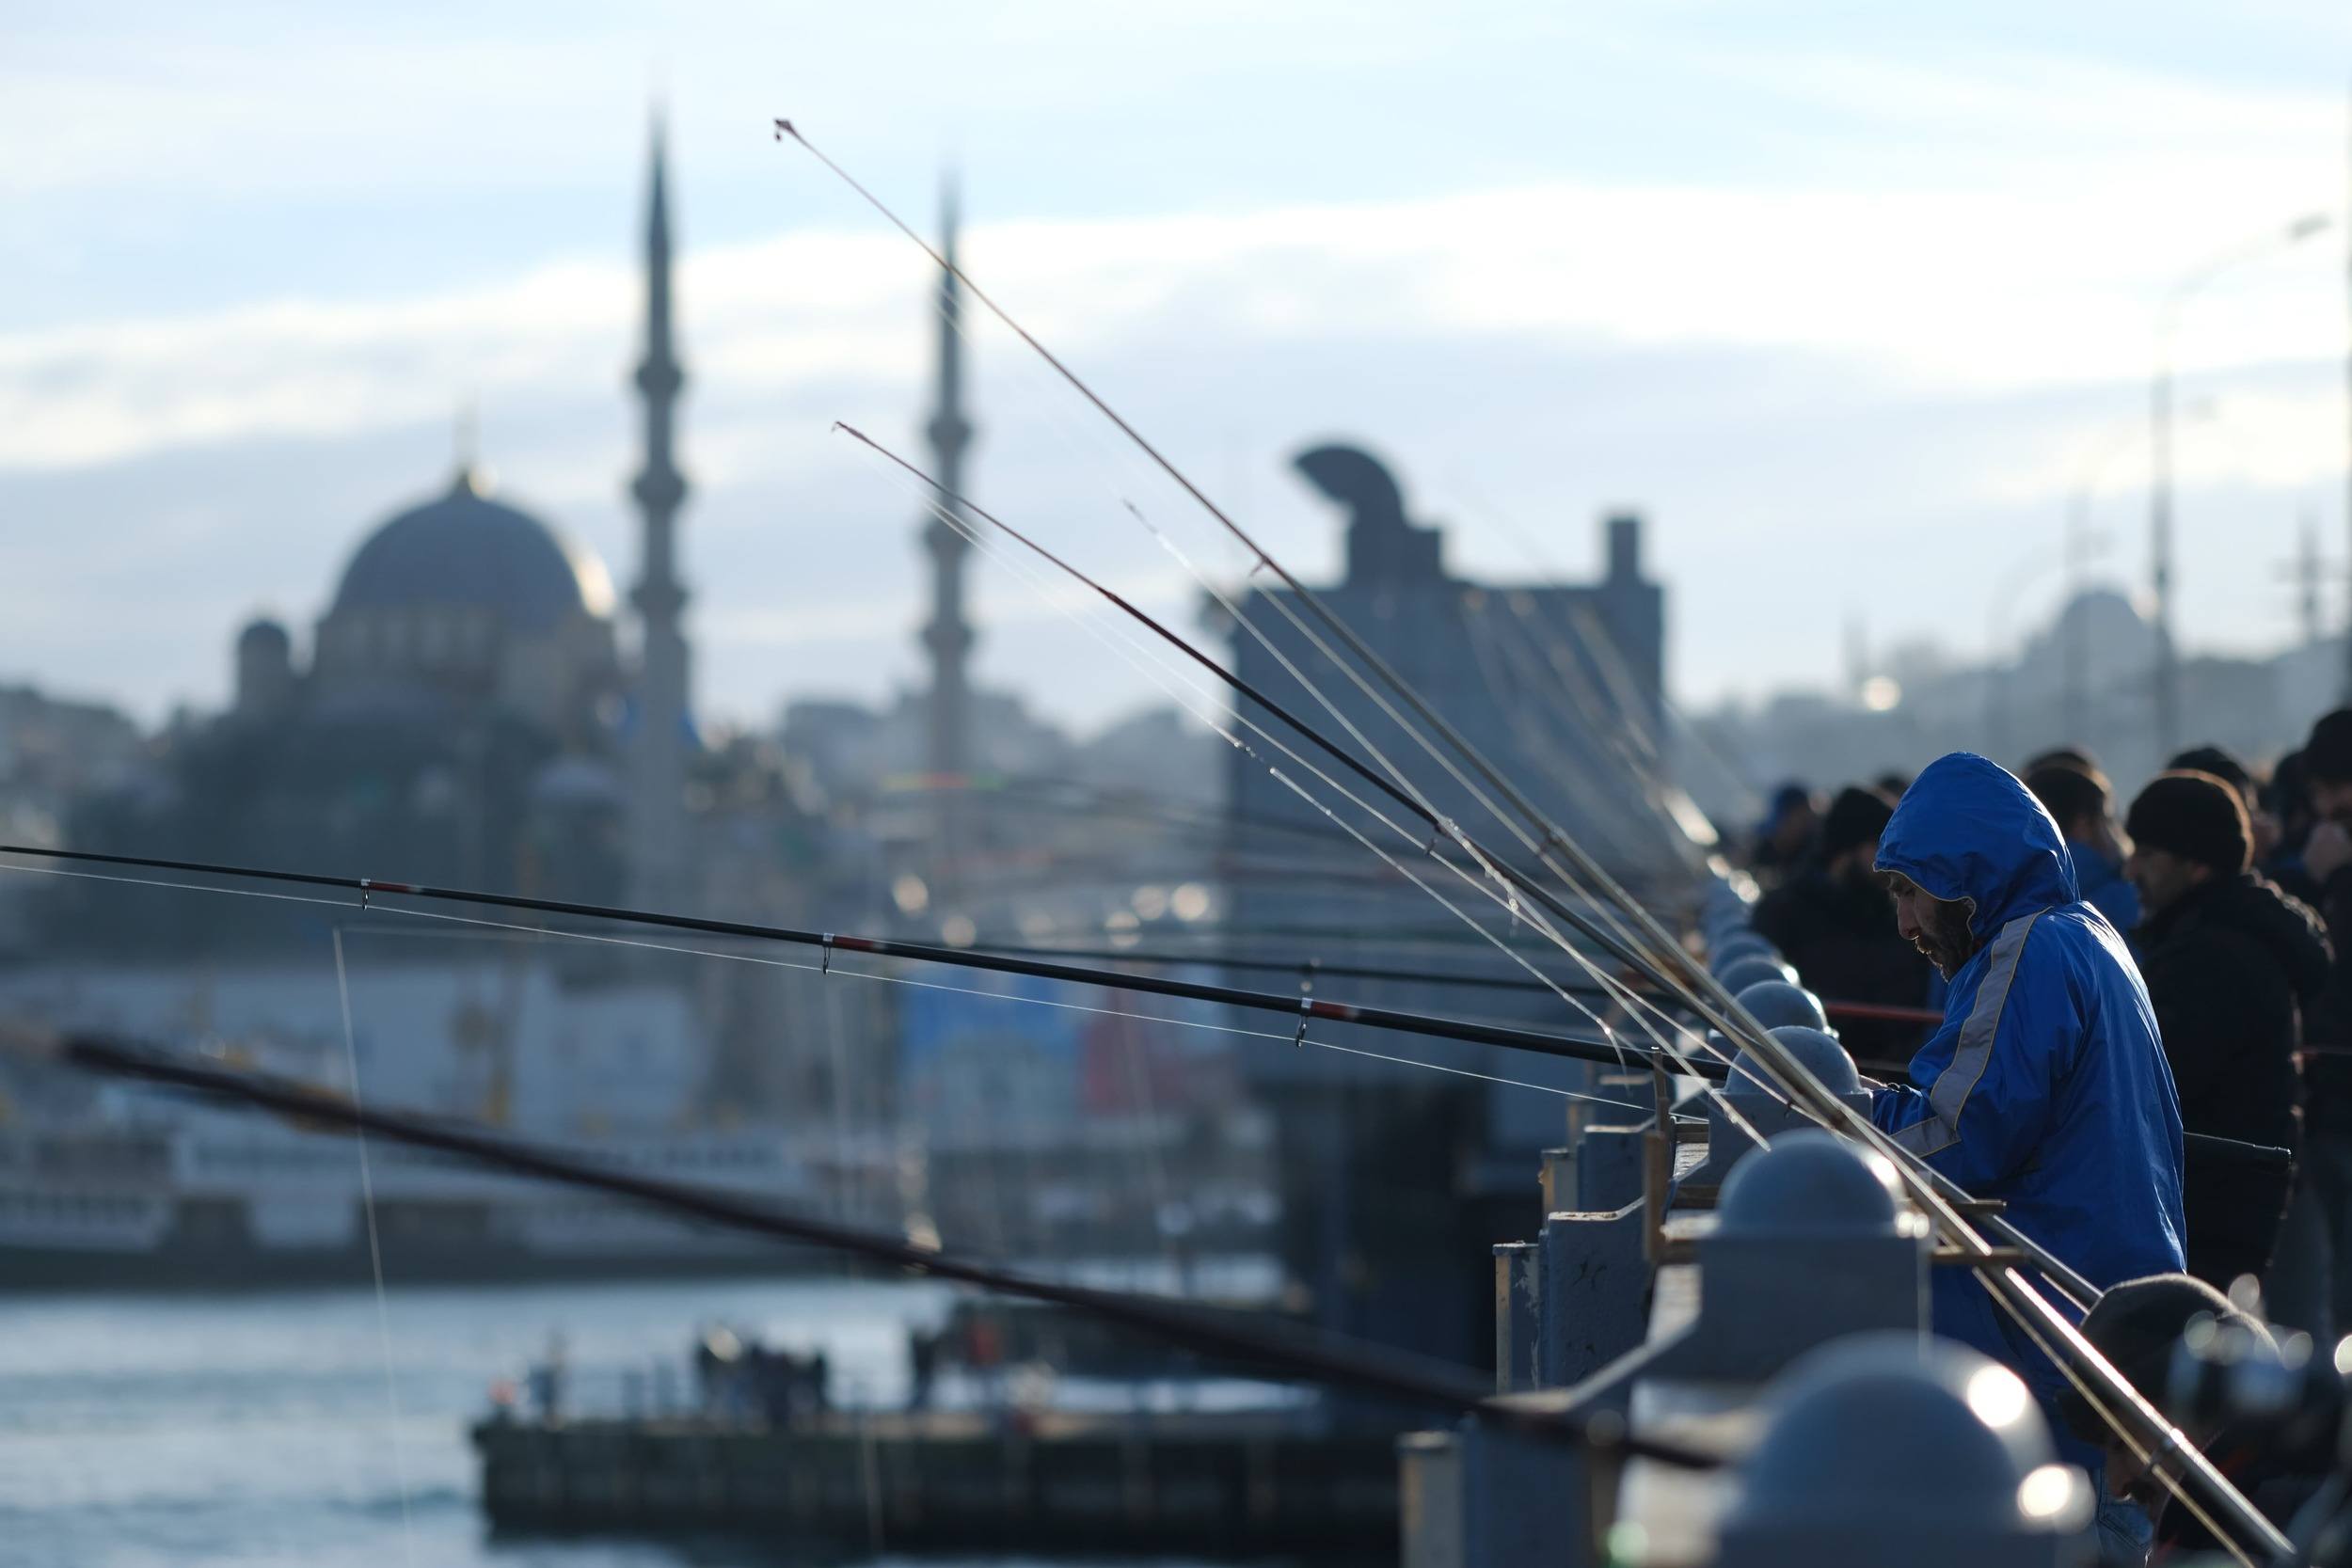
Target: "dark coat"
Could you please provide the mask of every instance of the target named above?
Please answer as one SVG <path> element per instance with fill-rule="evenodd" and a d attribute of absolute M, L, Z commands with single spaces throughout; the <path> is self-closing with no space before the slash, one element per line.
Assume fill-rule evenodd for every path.
<path fill-rule="evenodd" d="M 2195 888 L 2138 927 L 2140 961 L 2187 1130 L 2261 1144 L 2295 1147 L 2299 1141 L 2298 1107 L 2302 1090 L 2295 1055 L 2302 1041 L 2302 1009 L 2326 985 L 2333 965 L 2324 928 L 2315 913 L 2258 875 L 2248 873 Z M 2266 1171 L 2201 1150 L 2191 1152 L 2183 1170 L 2188 1271 L 2225 1290 L 2237 1273 L 2261 1273 L 2267 1265 L 2287 1196 L 2287 1173 Z"/>
<path fill-rule="evenodd" d="M 1931 970 L 1927 959 L 1899 933 L 1892 901 L 1876 877 L 1837 879 L 1818 864 L 1765 897 L 1758 905 L 1752 924 L 1796 969 L 1804 985 L 1823 999 L 1922 1007 L 1928 1005 Z M 1927 1033 L 1922 1024 L 1832 1019 L 1851 1053 L 1860 1059 L 1906 1060 Z"/>
<path fill-rule="evenodd" d="M 2321 889 L 2317 909 L 2324 919 L 2334 955 L 2334 967 L 2318 998 L 2306 1001 L 2303 1040 L 2312 1047 L 2352 1048 L 2352 866 L 2339 868 Z M 2352 1054 L 2315 1054 L 2305 1062 L 2305 1131 L 2342 1138 L 2352 1137 Z"/>

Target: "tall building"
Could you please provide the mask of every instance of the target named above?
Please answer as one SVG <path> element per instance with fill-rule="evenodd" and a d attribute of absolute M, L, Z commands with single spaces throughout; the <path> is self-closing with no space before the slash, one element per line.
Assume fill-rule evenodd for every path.
<path fill-rule="evenodd" d="M 634 375 L 644 404 L 644 465 L 631 488 L 643 517 L 643 561 L 632 600 L 641 617 L 642 641 L 628 753 L 628 843 L 631 897 L 641 908 L 680 909 L 689 891 L 685 790 L 689 744 L 689 656 L 681 620 L 688 595 L 676 576 L 674 529 L 689 488 L 674 459 L 675 413 L 685 377 L 675 356 L 672 314 L 672 248 L 666 199 L 663 133 L 658 121 L 653 135 L 646 238 L 646 313 L 644 356 Z"/>
<path fill-rule="evenodd" d="M 971 544 L 961 530 L 971 525 L 960 502 L 946 499 L 939 504 L 956 519 L 954 524 L 937 514 L 928 514 L 920 535 L 931 562 L 931 614 L 921 634 L 933 672 L 927 714 L 926 767 L 936 779 L 950 781 L 971 771 L 971 692 L 967 659 L 975 637 L 965 615 L 963 572 Z M 955 273 L 958 211 L 951 182 L 943 191 L 941 250 L 948 263 L 941 273 L 934 410 L 926 427 L 933 473 L 946 491 L 961 496 L 964 483 L 963 457 L 974 432 L 963 406 L 960 281 Z M 939 789 L 928 860 L 930 883 L 946 914 L 961 900 L 963 863 L 972 850 L 970 824 L 960 789 Z"/>
<path fill-rule="evenodd" d="M 1664 594 L 1643 568 L 1640 519 L 1625 514 L 1604 520 L 1601 575 L 1593 583 L 1476 584 L 1446 570 L 1440 531 L 1413 518 L 1395 478 L 1375 456 L 1350 446 L 1318 446 L 1295 460 L 1301 475 L 1346 513 L 1345 576 L 1315 595 L 1565 830 L 1627 880 L 1689 877 L 1692 846 L 1675 827 L 1654 746 L 1663 711 Z M 1473 1363 L 1492 1324 L 1490 1268 L 1433 1275 L 1426 1261 L 1483 1231 L 1498 1242 L 1529 1233 L 1519 1173 L 1564 1135 L 1557 1098 L 1518 1087 L 1307 1049 L 1243 1052 L 1239 1065 L 1274 1117 L 1285 1206 L 1282 1260 L 1328 1327 Z M 1294 593 L 1260 585 L 1234 600 L 1249 629 L 1233 636 L 1233 669 L 1242 679 L 1368 757 L 1375 749 L 1415 781 L 1435 812 L 1522 867 L 1535 858 L 1479 800 L 1488 791 L 1467 768 L 1453 776 L 1315 645 L 1333 641 Z M 1284 942 L 1330 962 L 1396 963 L 1398 929 L 1466 935 L 1412 885 L 1363 853 L 1349 853 L 1322 876 L 1292 847 L 1293 872 L 1233 881 L 1224 918 L 1236 932 L 1314 932 Z M 1239 863 L 1275 822 L 1314 828 L 1322 817 L 1270 769 L 1305 780 L 1315 767 L 1406 828 L 1411 842 L 1349 805 L 1333 809 L 1488 929 L 1516 935 L 1514 921 L 1475 890 L 1433 868 L 1420 851 L 1420 823 L 1310 749 L 1295 766 L 1264 743 L 1265 763 L 1230 750 L 1228 859 Z M 1300 1038 L 1563 1089 L 1582 1087 L 1571 1066 L 1316 1023 Z M 1411 981 L 1352 981 L 1347 1001 L 1443 1014 L 1460 1010 L 1461 993 Z M 1481 1012 L 1548 1026 L 1577 1022 L 1552 996 L 1501 993 L 1480 1000 Z M 1457 959 L 1467 974 L 1509 974 L 1502 956 L 1466 945 Z M 1263 939 L 1243 936 L 1235 952 L 1262 953 Z M 1343 731 L 1301 675 L 1344 716 Z"/>
<path fill-rule="evenodd" d="M 310 628 L 308 646 L 282 622 L 256 619 L 236 634 L 234 705 L 224 714 L 164 736 L 147 772 L 76 795 L 67 836 L 87 847 L 191 858 L 365 870 L 421 881 L 679 909 L 697 895 L 686 781 L 696 759 L 674 527 L 687 490 L 673 451 L 680 373 L 673 331 L 672 261 L 662 137 L 654 131 L 645 238 L 645 351 L 635 376 L 644 416 L 643 465 L 632 488 L 644 518 L 643 570 L 631 596 L 641 623 L 636 664 L 622 661 L 616 597 L 602 562 L 553 524 L 498 493 L 464 438 L 448 480 L 363 536 Z M 300 940 L 301 931 L 255 904 L 228 918 L 194 924 L 172 909 L 96 898 L 63 902 L 47 927 L 57 941 L 155 953 L 189 947 L 254 947 Z"/>

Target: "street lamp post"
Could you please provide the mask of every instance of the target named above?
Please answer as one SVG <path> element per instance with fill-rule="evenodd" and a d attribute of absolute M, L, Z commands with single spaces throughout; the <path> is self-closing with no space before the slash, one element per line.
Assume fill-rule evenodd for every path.
<path fill-rule="evenodd" d="M 2329 226 L 2326 214 L 2310 214 L 2204 265 L 2175 283 L 2161 301 L 2157 318 L 2155 368 L 2151 391 L 2151 542 L 2157 663 L 2155 689 L 2156 723 L 2159 755 L 2172 755 L 2179 746 L 2179 663 L 2172 608 L 2172 486 L 2171 461 L 2172 389 L 2172 341 L 2181 312 L 2190 297 L 2229 268 L 2311 237 Z"/>
<path fill-rule="evenodd" d="M 2077 470 L 2069 499 L 2064 537 L 2068 607 L 2078 601 L 2085 588 L 2085 570 L 2091 554 L 2090 525 L 2105 478 L 2118 461 L 2132 451 L 2149 434 L 2147 427 L 2134 419 L 2111 429 L 2106 439 Z M 2070 742 L 2088 746 L 2092 743 L 2090 719 L 2088 653 L 2078 614 L 2066 616 L 2062 644 L 2062 716 L 2065 734 Z M 2200 398 L 2180 411 L 2182 420 L 2195 423 L 2214 418 L 2217 409 L 2212 398 Z"/>

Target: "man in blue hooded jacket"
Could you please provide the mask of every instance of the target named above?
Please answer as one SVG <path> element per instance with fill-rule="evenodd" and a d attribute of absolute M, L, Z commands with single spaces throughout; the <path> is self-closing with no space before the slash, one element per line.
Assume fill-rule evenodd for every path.
<path fill-rule="evenodd" d="M 2122 940 L 2099 911 L 2081 900 L 2072 860 L 2053 818 L 2019 780 L 1987 759 L 1963 752 L 1938 758 L 1910 786 L 1883 832 L 1875 863 L 1896 900 L 1899 927 L 1947 978 L 1944 1021 L 1909 1064 L 1909 1083 L 1875 1090 L 1873 1121 L 1974 1196 L 2004 1202 L 2004 1218 L 2102 1290 L 2122 1280 L 2183 1269 L 2182 1121 L 2150 1000 Z M 1935 1329 L 2009 1363 L 2049 1402 L 2063 1381 L 1966 1270 L 1936 1270 L 1932 1287 Z"/>

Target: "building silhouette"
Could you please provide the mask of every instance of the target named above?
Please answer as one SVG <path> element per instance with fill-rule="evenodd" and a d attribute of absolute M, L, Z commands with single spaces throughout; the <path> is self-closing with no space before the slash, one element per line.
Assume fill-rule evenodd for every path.
<path fill-rule="evenodd" d="M 646 342 L 634 380 L 644 409 L 644 462 L 631 488 L 642 516 L 635 664 L 624 663 L 619 608 L 604 563 L 552 522 L 503 494 L 462 436 L 450 479 L 363 534 L 312 625 L 307 660 L 286 625 L 262 616 L 233 639 L 234 695 L 226 712 L 181 724 L 158 741 L 149 768 L 72 803 L 65 837 L 81 847 L 321 870 L 615 903 L 635 897 L 660 907 L 684 907 L 698 890 L 698 842 L 686 807 L 690 776 L 706 763 L 691 724 L 675 526 L 687 488 L 675 461 L 675 405 L 684 379 L 676 358 L 664 146 L 659 125 L 653 135 L 644 241 Z M 80 893 L 59 898 L 56 940 L 156 953 L 309 939 L 298 916 L 244 900 L 214 921 L 190 921 L 183 907 Z"/>
<path fill-rule="evenodd" d="M 1373 455 L 1351 446 L 1316 446 L 1296 459 L 1298 471 L 1347 514 L 1345 578 L 1314 594 L 1566 832 L 1629 881 L 1688 873 L 1694 846 L 1671 826 L 1671 787 L 1655 756 L 1663 706 L 1664 594 L 1642 568 L 1640 519 L 1628 514 L 1606 519 L 1604 573 L 1592 584 L 1487 585 L 1448 572 L 1439 531 L 1411 518 L 1396 478 Z M 1492 1326 L 1491 1275 L 1473 1243 L 1529 1234 L 1525 1172 L 1565 1134 L 1557 1096 L 1312 1048 L 1324 1044 L 1566 1088 L 1572 1065 L 1317 1022 L 1301 1033 L 1306 1049 L 1244 1051 L 1241 1067 L 1274 1114 L 1285 1206 L 1283 1262 L 1327 1327 L 1473 1363 Z M 1454 776 L 1340 666 L 1377 681 L 1340 646 L 1295 593 L 1268 585 L 1233 600 L 1232 661 L 1241 678 L 1368 760 L 1377 752 L 1411 778 L 1433 810 L 1515 863 L 1533 869 L 1535 858 L 1479 801 L 1474 773 Z M 1482 975 L 1507 972 L 1510 961 L 1438 910 L 1422 888 L 1343 839 L 1312 862 L 1292 853 L 1295 874 L 1237 882 L 1227 891 L 1234 957 L 1306 952 L 1330 962 L 1422 967 L 1432 958 L 1400 959 L 1398 931 L 1458 941 L 1447 961 Z M 1339 789 L 1312 782 L 1306 768 L 1319 768 L 1404 828 L 1382 826 L 1371 811 L 1334 802 L 1334 814 L 1486 927 L 1521 940 L 1525 927 L 1426 859 L 1423 824 L 1246 703 L 1237 709 L 1300 752 L 1295 763 L 1263 737 L 1230 754 L 1228 858 L 1263 853 L 1269 825 L 1336 828 L 1272 771 L 1277 766 L 1330 802 Z M 1461 992 L 1418 983 L 1351 980 L 1329 989 L 1349 1001 L 1446 1014 L 1461 1010 Z M 1562 1027 L 1581 1023 L 1553 996 L 1481 992 L 1479 1011 Z M 1430 1258 L 1464 1259 L 1456 1275 L 1432 1275 Z M 1233 983 L 1264 990 L 1263 975 L 1234 974 Z"/>

